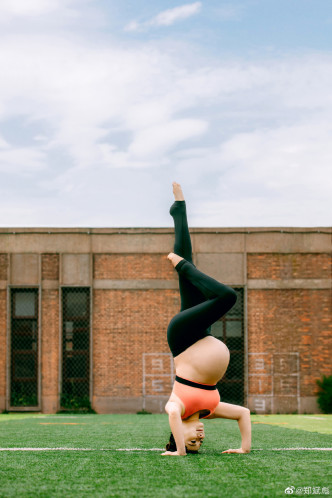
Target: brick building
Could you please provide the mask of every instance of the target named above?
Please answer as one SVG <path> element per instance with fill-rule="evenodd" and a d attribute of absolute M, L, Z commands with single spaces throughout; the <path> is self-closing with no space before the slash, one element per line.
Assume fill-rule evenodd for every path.
<path fill-rule="evenodd" d="M 166 339 L 166 331 L 169 320 L 179 309 L 177 276 L 165 256 L 172 250 L 173 229 L 7 229 L 1 229 L 0 242 L 0 410 L 32 410 L 53 413 L 70 402 L 85 399 L 99 413 L 148 411 L 161 412 L 170 393 L 174 371 Z M 213 333 L 225 341 L 232 353 L 227 375 L 218 386 L 223 400 L 243 404 L 258 413 L 318 413 L 316 379 L 330 374 L 331 340 L 331 229 L 304 228 L 191 229 L 195 263 L 199 269 L 235 288 L 239 298 L 235 308 L 213 327 Z"/>

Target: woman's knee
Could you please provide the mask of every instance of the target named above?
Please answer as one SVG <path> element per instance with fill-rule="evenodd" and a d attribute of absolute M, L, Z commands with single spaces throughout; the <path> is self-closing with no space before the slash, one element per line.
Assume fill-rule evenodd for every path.
<path fill-rule="evenodd" d="M 237 295 L 234 289 L 230 288 L 228 289 L 229 293 L 229 299 L 232 304 L 230 305 L 234 306 L 237 300 Z"/>
<path fill-rule="evenodd" d="M 222 307 L 227 310 L 225 312 L 229 311 L 235 304 L 237 300 L 237 295 L 233 288 L 227 287 L 226 287 L 222 296 L 219 297 L 219 301 L 222 306 Z"/>

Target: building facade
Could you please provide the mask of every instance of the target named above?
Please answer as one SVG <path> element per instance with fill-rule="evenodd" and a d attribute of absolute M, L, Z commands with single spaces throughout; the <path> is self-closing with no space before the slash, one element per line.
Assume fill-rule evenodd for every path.
<path fill-rule="evenodd" d="M 166 332 L 169 319 L 180 310 L 177 275 L 166 257 L 173 245 L 173 229 L 164 228 L 102 229 L 18 229 L 4 228 L 0 236 L 0 410 L 33 410 L 52 414 L 63 408 L 91 405 L 97 413 L 124 413 L 141 411 L 162 412 L 170 393 L 174 376 L 173 362 L 167 345 Z M 223 400 L 248 406 L 255 413 L 318 413 L 316 379 L 330 374 L 331 340 L 331 230 L 326 228 L 196 228 L 191 230 L 195 264 L 204 272 L 234 288 L 238 295 L 237 304 L 227 315 L 213 326 L 213 333 L 227 343 L 231 353 L 230 365 L 225 377 L 218 386 Z"/>

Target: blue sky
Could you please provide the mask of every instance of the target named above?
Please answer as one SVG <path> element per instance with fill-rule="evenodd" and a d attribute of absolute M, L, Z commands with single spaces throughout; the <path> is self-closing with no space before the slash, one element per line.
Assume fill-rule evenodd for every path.
<path fill-rule="evenodd" d="M 331 224 L 332 114 L 332 3 L 328 0 L 212 0 L 188 2 L 175 1 L 51 0 L 2 0 L 0 7 L 0 64 L 3 69 L 0 84 L 0 225 L 13 227 L 34 226 L 82 227 L 171 226 L 168 209 L 172 200 L 171 183 L 174 179 L 182 184 L 187 201 L 190 226 L 327 226 Z"/>

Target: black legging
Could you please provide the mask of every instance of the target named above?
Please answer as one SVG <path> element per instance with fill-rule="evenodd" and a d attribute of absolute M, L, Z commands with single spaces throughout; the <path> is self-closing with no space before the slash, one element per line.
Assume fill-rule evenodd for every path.
<path fill-rule="evenodd" d="M 170 212 L 174 220 L 175 230 L 175 236 L 174 253 L 184 258 L 175 267 L 178 273 L 181 302 L 181 311 L 171 319 L 167 332 L 168 343 L 173 356 L 177 356 L 197 341 L 211 334 L 210 329 L 211 325 L 229 311 L 235 303 L 237 297 L 234 290 L 199 271 L 192 262 L 192 246 L 187 221 L 185 201 L 175 201 L 171 207 Z"/>

